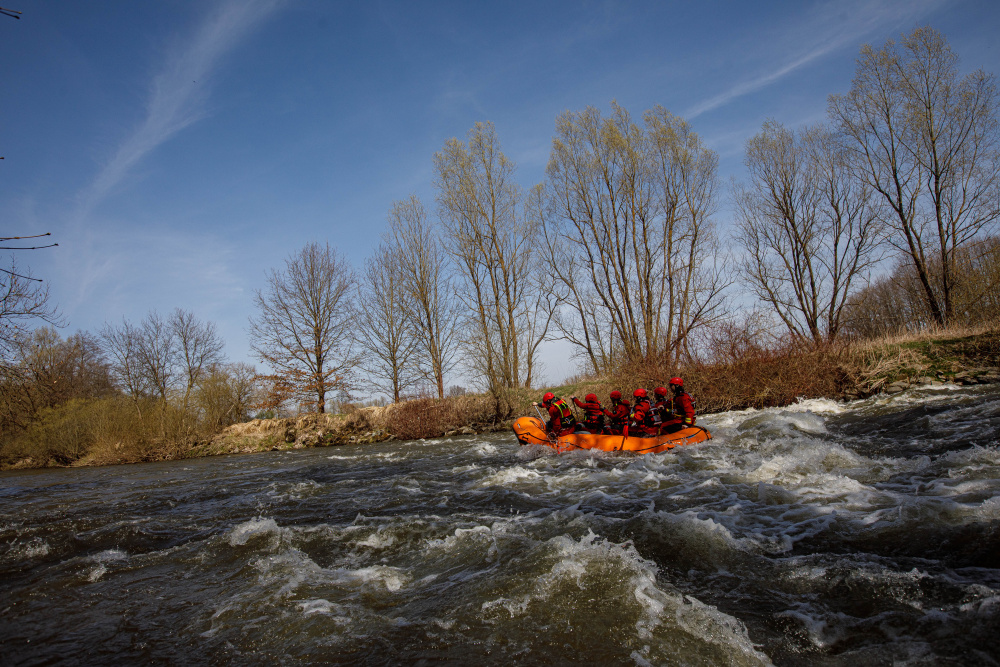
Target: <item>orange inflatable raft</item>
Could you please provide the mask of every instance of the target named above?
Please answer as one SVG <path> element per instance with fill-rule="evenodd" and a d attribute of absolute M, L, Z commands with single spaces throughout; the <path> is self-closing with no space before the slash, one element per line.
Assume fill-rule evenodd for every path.
<path fill-rule="evenodd" d="M 557 438 L 547 435 L 542 421 L 536 417 L 525 416 L 516 420 L 512 426 L 520 445 L 536 444 L 549 446 L 559 452 L 579 450 L 625 451 L 642 454 L 663 452 L 679 446 L 699 443 L 711 439 L 711 434 L 706 429 L 696 426 L 656 437 L 644 437 L 579 433 L 566 434 Z"/>

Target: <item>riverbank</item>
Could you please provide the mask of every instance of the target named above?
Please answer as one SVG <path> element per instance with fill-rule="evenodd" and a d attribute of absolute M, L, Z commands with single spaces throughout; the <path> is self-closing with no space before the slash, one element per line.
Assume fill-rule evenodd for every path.
<path fill-rule="evenodd" d="M 413 440 L 509 430 L 511 419 L 534 412 L 532 405 L 546 390 L 565 397 L 595 393 L 606 402 L 609 392 L 617 388 L 627 395 L 638 385 L 649 389 L 664 384 L 668 377 L 681 374 L 702 415 L 736 409 L 782 407 L 800 399 L 819 398 L 853 400 L 879 393 L 899 393 L 912 386 L 951 383 L 966 385 L 1000 383 L 1000 328 L 995 326 L 964 330 L 953 328 L 817 350 L 735 348 L 729 358 L 713 364 L 694 364 L 680 369 L 656 363 L 631 366 L 608 378 L 585 378 L 563 385 L 534 390 L 516 389 L 498 397 L 482 395 L 415 400 L 385 407 L 360 408 L 346 415 L 308 414 L 292 418 L 255 420 L 233 425 L 212 436 L 190 437 L 181 441 L 157 444 L 145 453 L 104 448 L 67 463 L 26 456 L 0 464 L 0 469 L 101 465 L 354 444 L 372 444 L 393 440 Z"/>

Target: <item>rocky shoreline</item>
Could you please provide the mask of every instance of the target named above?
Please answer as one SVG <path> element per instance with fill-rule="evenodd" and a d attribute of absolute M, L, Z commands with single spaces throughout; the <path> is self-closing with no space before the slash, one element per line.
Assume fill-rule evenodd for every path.
<path fill-rule="evenodd" d="M 843 396 L 844 400 L 855 400 L 880 393 L 897 394 L 915 386 L 940 385 L 951 383 L 963 386 L 1000 383 L 1000 368 L 994 367 L 983 367 L 965 370 L 950 376 L 943 373 L 938 373 L 933 376 L 929 375 L 922 375 L 909 378 L 900 379 L 886 385 L 876 392 L 865 393 L 855 389 L 851 389 L 844 392 Z"/>

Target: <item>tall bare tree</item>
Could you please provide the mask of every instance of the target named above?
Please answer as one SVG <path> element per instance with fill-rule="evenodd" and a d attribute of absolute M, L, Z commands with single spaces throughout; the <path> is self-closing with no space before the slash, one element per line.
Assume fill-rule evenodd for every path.
<path fill-rule="evenodd" d="M 141 371 L 145 374 L 148 385 L 154 389 L 164 403 L 168 400 L 168 391 L 177 379 L 178 370 L 176 366 L 177 343 L 171 323 L 156 312 L 151 310 L 138 327 L 137 349 Z"/>
<path fill-rule="evenodd" d="M 390 245 L 400 273 L 400 286 L 406 298 L 402 302 L 418 343 L 417 358 L 422 374 L 434 384 L 439 398 L 444 398 L 445 377 L 454 367 L 456 356 L 456 334 L 459 322 L 447 257 L 437 229 L 428 219 L 424 206 L 414 194 L 407 199 L 394 202 L 388 216 L 389 226 L 385 240 Z"/>
<path fill-rule="evenodd" d="M 224 362 L 224 341 L 219 337 L 214 323 L 200 321 L 192 312 L 176 308 L 170 317 L 168 324 L 175 342 L 175 361 L 180 367 L 178 373 L 183 379 L 183 395 L 182 400 L 183 408 L 187 411 L 191 395 L 203 375 Z"/>
<path fill-rule="evenodd" d="M 956 251 L 995 225 L 1000 212 L 1000 130 L 997 119 L 997 94 L 994 76 L 979 69 L 960 78 L 957 57 L 941 34 L 924 26 L 903 37 L 899 45 L 890 39 L 882 48 L 862 47 L 851 90 L 845 95 L 831 95 L 829 108 L 832 119 L 851 140 L 859 175 L 879 194 L 890 210 L 895 233 L 891 242 L 911 260 L 923 290 L 926 306 L 934 321 L 944 324 L 956 315 L 953 301 Z"/>
<path fill-rule="evenodd" d="M 514 179 L 515 165 L 502 152 L 492 123 L 477 123 L 469 132 L 467 142 L 452 138 L 435 157 L 436 181 L 441 218 L 446 232 L 448 250 L 454 259 L 461 282 L 458 292 L 469 313 L 463 344 L 472 371 L 495 393 L 530 381 L 540 340 L 546 338 L 553 315 L 548 302 L 539 296 L 540 283 L 532 278 L 539 269 L 536 261 L 539 232 L 536 222 L 526 212 L 523 192 Z"/>
<path fill-rule="evenodd" d="M 252 349 L 261 361 L 267 363 L 284 383 L 321 412 L 325 412 L 327 394 L 350 384 L 357 361 L 353 348 L 354 305 L 352 301 L 355 276 L 347 261 L 328 244 L 310 243 L 286 259 L 284 271 L 270 270 L 266 290 L 256 290 L 255 298 L 258 314 L 250 319 L 249 333 Z"/>
<path fill-rule="evenodd" d="M 683 354 L 692 332 L 717 317 L 725 281 L 714 260 L 718 250 L 711 218 L 716 206 L 717 159 L 684 121 L 658 106 L 644 115 L 644 128 L 635 123 L 627 111 L 613 102 L 611 116 L 605 119 L 595 107 L 558 116 L 548 172 L 552 203 L 545 229 L 551 269 L 569 293 L 567 303 L 575 317 L 562 321 L 563 336 L 582 348 L 596 371 L 601 372 L 612 358 L 635 360 L 663 354 L 676 358 Z"/>
<path fill-rule="evenodd" d="M 110 363 L 112 375 L 116 382 L 128 395 L 135 405 L 137 412 L 141 415 L 140 399 L 146 397 L 154 388 L 145 371 L 141 350 L 141 328 L 134 325 L 123 318 L 122 323 L 116 326 L 106 323 L 99 334 L 102 348 Z"/>
<path fill-rule="evenodd" d="M 357 339 L 365 354 L 364 366 L 373 385 L 390 396 L 394 402 L 398 402 L 402 393 L 414 384 L 419 375 L 414 360 L 420 342 L 408 313 L 413 307 L 407 303 L 408 297 L 402 265 L 398 252 L 384 242 L 367 261 L 359 284 L 357 325 L 355 329 Z"/>
<path fill-rule="evenodd" d="M 883 227 L 878 217 L 878 202 L 867 184 L 852 177 L 845 149 L 835 136 L 822 127 L 807 129 L 797 135 L 774 121 L 767 121 L 761 132 L 747 141 L 745 162 L 751 182 L 734 186 L 738 236 L 745 250 L 741 268 L 749 288 L 779 316 L 793 337 L 817 343 L 834 339 L 841 329 L 845 304 L 878 259 Z"/>

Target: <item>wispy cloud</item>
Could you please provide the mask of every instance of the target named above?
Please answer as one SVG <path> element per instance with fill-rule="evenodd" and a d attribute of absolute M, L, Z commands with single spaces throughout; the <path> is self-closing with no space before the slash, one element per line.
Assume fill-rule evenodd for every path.
<path fill-rule="evenodd" d="M 739 98 L 762 89 L 824 56 L 856 44 L 875 31 L 901 27 L 911 24 L 949 0 L 885 0 L 881 2 L 830 3 L 804 21 L 788 27 L 787 38 L 776 42 L 784 45 L 793 44 L 807 40 L 813 44 L 811 48 L 801 50 L 789 60 L 780 64 L 772 70 L 736 83 L 728 89 L 696 104 L 684 114 L 685 118 L 692 119 L 710 111 L 726 105 Z"/>
<path fill-rule="evenodd" d="M 91 185 L 82 193 L 79 213 L 82 218 L 106 197 L 144 157 L 181 130 L 204 117 L 210 76 L 222 57 L 231 50 L 280 4 L 280 0 L 226 0 L 204 19 L 189 39 L 178 42 L 169 52 L 162 70 L 151 80 L 145 120 L 125 138 Z"/>

